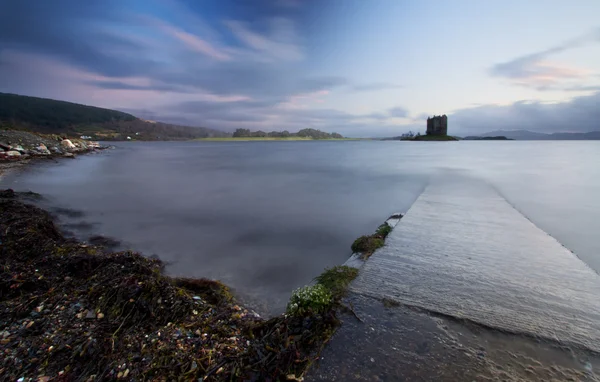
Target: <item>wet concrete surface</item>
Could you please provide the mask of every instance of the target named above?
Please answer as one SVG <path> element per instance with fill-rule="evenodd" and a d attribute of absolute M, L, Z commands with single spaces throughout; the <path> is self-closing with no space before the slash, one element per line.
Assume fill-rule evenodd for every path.
<path fill-rule="evenodd" d="M 594 271 L 552 237 L 545 233 L 514 208 L 491 186 L 482 181 L 454 175 L 434 178 L 387 238 L 385 246 L 377 251 L 363 264 L 358 277 L 351 285 L 347 304 L 352 306 L 360 320 L 352 315 L 344 315 L 342 325 L 322 354 L 322 358 L 309 372 L 307 381 L 600 381 L 600 279 Z"/>
<path fill-rule="evenodd" d="M 353 293 L 347 300 L 361 321 L 349 313 L 343 316 L 343 323 L 321 355 L 321 359 L 314 364 L 304 380 L 313 382 L 322 381 L 600 381 L 595 371 L 600 370 L 600 357 L 595 353 L 578 349 L 571 349 L 543 339 L 505 333 L 467 322 L 461 322 L 447 317 L 437 316 L 426 311 Z"/>
<path fill-rule="evenodd" d="M 541 337 L 565 344 L 600 351 L 600 276 L 552 237 L 537 227 L 514 208 L 492 187 L 479 180 L 453 176 L 434 179 L 387 238 L 385 246 L 374 253 L 361 270 L 358 277 L 350 286 L 353 292 L 378 298 L 387 298 L 403 304 L 454 317 L 473 321 L 486 326 L 514 333 Z"/>

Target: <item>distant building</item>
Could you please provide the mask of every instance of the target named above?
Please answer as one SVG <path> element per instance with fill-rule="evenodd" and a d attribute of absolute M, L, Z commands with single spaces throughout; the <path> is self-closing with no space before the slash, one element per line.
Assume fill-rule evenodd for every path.
<path fill-rule="evenodd" d="M 434 135 L 443 136 L 447 135 L 447 118 L 446 114 L 441 116 L 436 116 L 427 119 L 427 126 L 426 135 Z"/>

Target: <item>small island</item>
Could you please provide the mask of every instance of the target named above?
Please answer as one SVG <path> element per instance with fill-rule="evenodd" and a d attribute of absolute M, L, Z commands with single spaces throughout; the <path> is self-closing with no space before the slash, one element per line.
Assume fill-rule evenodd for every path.
<path fill-rule="evenodd" d="M 302 129 L 295 133 L 291 133 L 287 130 L 266 132 L 261 130 L 257 131 L 252 131 L 249 129 L 237 128 L 231 137 L 219 137 L 201 138 L 198 140 L 219 141 L 229 141 L 233 140 L 244 141 L 263 141 L 286 140 L 294 141 L 315 140 L 347 140 L 350 138 L 345 138 L 340 134 L 334 132 L 330 133 L 324 132 L 316 129 L 308 128 Z"/>
<path fill-rule="evenodd" d="M 447 135 L 448 125 L 448 119 L 446 115 L 430 117 L 427 120 L 427 126 L 426 135 L 421 135 L 420 133 L 414 134 L 412 131 L 399 137 L 389 138 L 383 140 L 393 140 L 416 141 L 457 141 L 460 139 Z"/>

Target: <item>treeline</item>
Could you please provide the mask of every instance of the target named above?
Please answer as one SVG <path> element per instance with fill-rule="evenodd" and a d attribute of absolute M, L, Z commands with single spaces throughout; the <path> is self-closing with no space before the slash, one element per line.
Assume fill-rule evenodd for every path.
<path fill-rule="evenodd" d="M 315 129 L 309 128 L 300 130 L 296 133 L 291 133 L 287 130 L 281 131 L 266 132 L 262 131 L 252 131 L 248 129 L 243 129 L 239 128 L 233 133 L 233 137 L 257 137 L 255 138 L 264 137 L 280 138 L 295 137 L 302 137 L 316 139 L 340 139 L 344 137 L 340 134 L 336 133 L 329 133 L 325 132 Z"/>
<path fill-rule="evenodd" d="M 114 110 L 49 99 L 12 94 L 0 93 L 0 129 L 15 129 L 48 134 L 57 134 L 67 136 L 89 136 L 95 140 L 182 140 L 212 137 L 225 137 L 230 135 L 221 131 L 200 127 L 182 126 L 141 120 L 130 114 Z"/>

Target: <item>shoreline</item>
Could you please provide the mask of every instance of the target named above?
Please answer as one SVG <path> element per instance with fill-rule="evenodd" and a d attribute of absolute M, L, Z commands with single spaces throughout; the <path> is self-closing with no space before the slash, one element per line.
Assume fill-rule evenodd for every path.
<path fill-rule="evenodd" d="M 42 161 L 57 161 L 63 159 L 75 159 L 77 155 L 84 155 L 104 150 L 110 148 L 109 146 L 103 146 L 96 142 L 73 138 L 69 139 L 56 135 L 46 135 L 17 130 L 0 130 L 0 180 L 9 173 L 20 169 L 23 167 Z"/>
<path fill-rule="evenodd" d="M 73 268 L 70 257 L 74 257 L 78 267 L 92 264 L 91 271 L 83 275 L 59 277 L 52 281 L 70 295 L 74 288 L 90 287 L 88 279 L 104 278 L 105 283 L 94 282 L 92 287 L 108 287 L 113 284 L 126 289 L 129 284 L 120 282 L 132 278 L 136 280 L 145 272 L 154 275 L 140 282 L 160 285 L 160 291 L 150 288 L 151 296 L 158 296 L 164 308 L 156 308 L 157 300 L 144 298 L 140 303 L 150 308 L 141 320 L 128 304 L 138 304 L 120 296 L 121 311 L 113 312 L 101 302 L 113 289 L 90 296 L 82 289 L 76 294 L 79 300 L 55 302 L 48 292 L 29 295 L 17 304 L 31 300 L 7 327 L 12 310 L 5 306 L 4 293 L 0 299 L 0 351 L 21 350 L 21 366 L 26 358 L 15 337 L 27 335 L 27 346 L 35 345 L 35 328 L 52 329 L 52 320 L 65 322 L 73 342 L 84 347 L 82 331 L 94 333 L 93 353 L 76 356 L 79 365 L 67 364 L 43 374 L 25 373 L 11 375 L 15 380 L 20 377 L 77 376 L 86 361 L 109 352 L 116 357 L 105 374 L 98 372 L 92 380 L 112 379 L 129 380 L 152 377 L 176 378 L 182 375 L 217 380 L 242 377 L 246 371 L 250 380 L 339 380 L 341 375 L 347 380 L 371 380 L 383 372 L 392 378 L 455 380 L 468 376 L 474 379 L 485 378 L 492 380 L 546 380 L 550 379 L 597 380 L 592 373 L 582 369 L 579 359 L 589 359 L 590 367 L 599 368 L 598 356 L 566 348 L 561 348 L 559 344 L 502 332 L 390 301 L 374 299 L 351 292 L 325 311 L 300 317 L 277 316 L 265 321 L 235 302 L 225 285 L 214 281 L 170 278 L 161 273 L 162 263 L 130 251 L 113 253 L 104 248 L 53 236 L 55 251 L 45 255 L 66 269 Z M 27 220 L 34 216 L 43 218 L 44 211 L 32 206 L 25 208 L 11 226 L 37 223 Z M 46 259 L 19 284 L 51 282 L 44 270 Z M 23 203 L 35 201 L 35 194 L 18 194 L 14 197 L 0 198 L 0 226 L 5 222 L 5 199 Z M 183 354 L 186 350 L 204 354 L 225 353 L 208 366 Z M 59 348 L 62 356 L 75 353 L 71 348 L 47 344 L 46 340 L 39 346 L 47 360 Z M 175 304 L 193 310 L 184 317 L 162 316 L 165 310 L 172 310 Z M 362 254 L 354 253 L 343 265 L 359 268 L 366 260 Z M 94 261 L 115 270 L 115 274 L 103 274 Z M 0 235 L 0 253 L 4 256 L 7 243 L 1 229 Z M 12 369 L 0 361 L 0 379 Z M 402 217 L 394 214 L 388 224 L 394 228 Z M 158 358 L 165 364 L 153 365 L 147 357 Z M 259 363 L 260 369 L 245 369 L 251 363 Z M 20 247 L 30 255 L 36 247 Z M 115 269 L 115 265 L 126 266 L 125 270 Z M 170 299 L 174 305 L 167 306 L 164 302 Z M 396 354 L 393 365 L 389 354 Z M 62 307 L 70 313 L 60 315 Z M 47 221 L 41 220 L 42 226 L 48 228 Z M 131 323 L 129 314 L 138 321 Z"/>
<path fill-rule="evenodd" d="M 33 193 L 16 193 L 11 190 L 0 191 L 0 250 L 5 271 L 0 279 L 0 348 L 5 356 L 0 365 L 0 378 L 74 378 L 83 380 L 169 378 L 187 377 L 219 380 L 232 378 L 294 380 L 301 377 L 338 325 L 334 305 L 328 304 L 323 310 L 281 315 L 267 320 L 240 306 L 225 285 L 213 280 L 172 278 L 164 275 L 162 262 L 131 251 L 111 252 L 100 246 L 92 245 L 65 238 L 55 225 L 49 213 L 28 203 L 44 197 Z"/>
<path fill-rule="evenodd" d="M 265 320 L 237 303 L 228 287 L 216 280 L 171 278 L 163 273 L 164 264 L 158 258 L 148 258 L 137 252 L 129 251 L 114 252 L 102 239 L 92 244 L 65 237 L 48 211 L 35 206 L 44 196 L 35 193 L 0 190 L 0 263 L 6 271 L 0 279 L 0 349 L 6 356 L 0 364 L 0 379 L 73 378 L 91 381 L 109 379 L 135 380 L 144 377 L 175 378 L 183 375 L 208 380 L 246 378 L 250 380 L 301 380 L 340 325 L 339 316 L 348 309 L 340 303 L 349 283 L 357 274 L 348 267 L 340 266 L 328 269 L 310 285 L 293 292 L 286 313 Z M 316 286 L 327 294 L 326 303 L 319 305 L 302 293 L 314 291 Z M 27 159 L 5 163 L 5 170 L 12 171 L 40 161 Z M 37 355 L 31 360 L 24 362 L 33 350 Z M 209 354 L 208 358 L 198 358 L 198 354 Z M 161 359 L 159 366 L 152 360 Z"/>
<path fill-rule="evenodd" d="M 233 142 L 274 141 L 338 141 L 353 141 L 372 140 L 365 138 L 328 138 L 318 139 L 310 137 L 292 137 L 288 138 L 278 137 L 228 137 L 218 138 L 212 137 L 214 138 L 201 138 L 195 139 L 192 141 L 203 142 Z"/>

